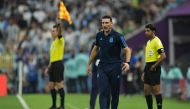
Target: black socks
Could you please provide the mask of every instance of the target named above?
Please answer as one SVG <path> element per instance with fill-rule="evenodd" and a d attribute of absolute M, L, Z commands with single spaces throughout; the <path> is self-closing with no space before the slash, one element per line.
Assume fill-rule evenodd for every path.
<path fill-rule="evenodd" d="M 57 94 L 55 89 L 51 89 L 50 93 L 51 91 L 52 103 L 52 107 L 56 107 L 56 94 Z"/>
<path fill-rule="evenodd" d="M 155 96 L 156 98 L 157 105 L 157 109 L 162 109 L 162 95 L 160 94 Z"/>
<path fill-rule="evenodd" d="M 148 108 L 149 109 L 153 109 L 153 100 L 152 95 L 147 95 L 145 96 Z M 162 96 L 163 95 L 159 94 L 155 96 L 157 105 L 157 109 L 162 109 Z"/>
<path fill-rule="evenodd" d="M 152 95 L 147 95 L 145 96 L 146 100 L 146 104 L 147 102 L 148 109 L 153 109 L 153 104 L 152 106 L 153 102 Z"/>
<path fill-rule="evenodd" d="M 65 93 L 63 88 L 62 88 L 58 90 L 60 95 L 60 99 L 61 97 L 60 101 L 61 105 L 60 103 L 60 107 L 63 107 L 64 109 L 64 103 Z"/>

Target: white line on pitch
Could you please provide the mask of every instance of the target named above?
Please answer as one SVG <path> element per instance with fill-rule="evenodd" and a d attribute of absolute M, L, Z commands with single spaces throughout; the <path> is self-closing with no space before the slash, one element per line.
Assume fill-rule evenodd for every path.
<path fill-rule="evenodd" d="M 17 95 L 16 96 L 17 98 L 21 104 L 24 109 L 30 109 L 26 102 L 25 101 L 22 97 L 23 96 Z"/>
<path fill-rule="evenodd" d="M 76 107 L 69 103 L 66 103 L 66 105 L 72 109 L 80 109 Z"/>

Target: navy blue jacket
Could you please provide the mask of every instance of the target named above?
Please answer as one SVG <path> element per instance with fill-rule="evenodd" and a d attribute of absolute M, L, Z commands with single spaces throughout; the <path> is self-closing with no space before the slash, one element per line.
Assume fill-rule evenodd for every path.
<path fill-rule="evenodd" d="M 103 31 L 97 33 L 96 38 L 96 45 L 100 48 L 99 51 L 99 55 L 100 63 L 118 63 L 120 62 L 121 64 L 121 49 L 127 47 L 127 44 L 125 40 L 124 36 L 112 29 L 109 35 L 108 33 L 108 36 L 104 36 L 106 35 L 104 34 Z"/>

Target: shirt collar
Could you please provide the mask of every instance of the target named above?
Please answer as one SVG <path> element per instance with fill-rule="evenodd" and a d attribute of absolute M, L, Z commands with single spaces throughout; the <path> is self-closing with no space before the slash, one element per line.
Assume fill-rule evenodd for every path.
<path fill-rule="evenodd" d="M 113 35 L 115 31 L 112 29 L 109 35 Z"/>
<path fill-rule="evenodd" d="M 108 35 L 108 37 L 113 35 L 115 31 L 114 29 L 111 29 L 111 31 Z M 104 37 L 105 35 L 103 31 Z"/>

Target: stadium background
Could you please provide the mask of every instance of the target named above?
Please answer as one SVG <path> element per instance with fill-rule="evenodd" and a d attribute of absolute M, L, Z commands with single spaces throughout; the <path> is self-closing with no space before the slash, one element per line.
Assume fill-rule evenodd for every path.
<path fill-rule="evenodd" d="M 162 69 L 162 92 L 165 97 L 164 105 L 164 109 L 187 109 L 190 104 L 189 102 L 190 98 L 190 51 L 188 47 L 190 44 L 190 34 L 189 30 L 190 26 L 190 4 L 189 0 L 63 0 L 70 14 L 74 24 L 70 25 L 66 22 L 63 22 L 64 28 L 63 34 L 66 40 L 64 62 L 66 66 L 65 77 L 65 84 L 67 92 L 66 103 L 66 107 L 69 109 L 83 109 L 88 107 L 90 86 L 91 88 L 90 81 L 91 77 L 86 75 L 85 68 L 88 58 L 90 47 L 95 38 L 95 34 L 100 27 L 100 18 L 104 15 L 109 15 L 113 16 L 114 28 L 121 33 L 124 34 L 127 41 L 133 52 L 131 63 L 132 67 L 132 71 L 127 74 L 123 74 L 121 84 L 121 97 L 119 107 L 119 109 L 128 108 L 138 109 L 142 107 L 146 107 L 142 92 L 142 83 L 139 78 L 144 66 L 143 59 L 144 61 L 143 49 L 146 39 L 143 32 L 144 25 L 148 23 L 154 23 L 157 28 L 157 33 L 166 47 L 167 59 L 164 63 Z M 0 109 L 22 109 L 23 104 L 22 99 L 26 104 L 25 108 L 37 109 L 46 108 L 50 105 L 50 98 L 47 94 L 49 91 L 47 86 L 48 78 L 43 73 L 45 68 L 49 62 L 48 57 L 49 48 L 51 41 L 51 35 L 49 31 L 52 26 L 55 22 L 57 17 L 59 0 L 1 0 L 0 7 L 0 90 L 0 96 L 5 96 L 0 98 Z M 19 76 L 20 72 L 22 77 L 22 82 L 19 84 Z M 21 83 L 22 85 L 21 90 L 18 89 Z M 78 103 L 79 99 L 82 103 Z M 43 100 L 43 104 L 39 102 Z M 6 96 L 6 89 L 8 94 Z"/>

